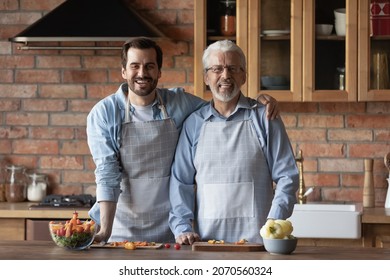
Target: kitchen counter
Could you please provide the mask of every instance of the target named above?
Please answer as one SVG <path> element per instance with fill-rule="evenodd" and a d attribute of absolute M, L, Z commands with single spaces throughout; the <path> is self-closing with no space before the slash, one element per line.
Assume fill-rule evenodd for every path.
<path fill-rule="evenodd" d="M 30 202 L 24 202 L 14 203 L 0 202 L 0 218 L 17 218 L 48 219 L 70 219 L 74 210 L 75 210 L 79 213 L 79 217 L 83 219 L 89 218 L 88 213 L 89 209 L 81 208 L 74 209 L 72 208 L 57 208 L 53 207 L 44 209 L 37 209 L 31 210 L 28 208 L 32 205 L 38 203 Z"/>
<path fill-rule="evenodd" d="M 390 208 L 364 208 L 362 218 L 362 229 L 363 243 L 364 247 L 386 247 L 390 246 L 389 242 L 390 232 Z"/>
<path fill-rule="evenodd" d="M 78 259 L 83 260 L 184 260 L 254 260 L 258 259 L 265 260 L 390 260 L 390 249 L 374 248 L 325 247 L 316 247 L 298 246 L 295 252 L 290 255 L 272 255 L 265 251 L 259 252 L 218 252 L 192 251 L 190 246 L 183 245 L 180 250 L 175 250 L 172 245 L 169 249 L 162 248 L 160 249 L 147 249 L 127 250 L 123 248 L 92 248 L 82 251 L 73 251 L 58 247 L 51 241 L 0 241 L 0 259 L 17 260 L 74 260 Z"/>

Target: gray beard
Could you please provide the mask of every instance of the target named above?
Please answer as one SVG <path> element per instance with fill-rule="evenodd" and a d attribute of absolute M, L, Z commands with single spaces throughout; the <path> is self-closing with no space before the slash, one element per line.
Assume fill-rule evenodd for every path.
<path fill-rule="evenodd" d="M 226 103 L 232 100 L 233 99 L 239 94 L 240 90 L 236 85 L 231 93 L 221 94 L 215 90 L 211 90 L 213 95 L 213 97 L 222 102 L 224 102 Z"/>

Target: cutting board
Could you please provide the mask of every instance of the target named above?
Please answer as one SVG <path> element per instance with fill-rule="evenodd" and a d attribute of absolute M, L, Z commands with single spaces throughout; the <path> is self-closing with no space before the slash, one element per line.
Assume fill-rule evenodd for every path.
<path fill-rule="evenodd" d="M 195 251 L 221 251 L 230 252 L 228 251 L 235 252 L 240 252 L 261 251 L 265 251 L 264 247 L 262 244 L 254 243 L 250 243 L 240 244 L 240 245 L 232 243 L 218 244 L 211 244 L 207 242 L 194 242 L 192 246 L 192 250 Z"/>
<path fill-rule="evenodd" d="M 109 244 L 108 243 L 103 245 L 101 244 L 97 244 L 95 243 L 91 245 L 91 248 L 100 248 L 117 249 L 125 249 L 124 246 L 112 246 Z M 161 243 L 156 243 L 155 245 L 151 246 L 137 246 L 136 249 L 159 249 L 163 247 L 163 244 Z"/>

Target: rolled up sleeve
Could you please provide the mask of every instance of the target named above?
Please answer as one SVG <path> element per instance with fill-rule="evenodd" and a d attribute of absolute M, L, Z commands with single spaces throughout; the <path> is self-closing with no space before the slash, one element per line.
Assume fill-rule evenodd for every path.
<path fill-rule="evenodd" d="M 96 192 L 97 201 L 113 201 L 117 202 L 120 192 L 121 173 L 119 153 L 119 140 L 120 126 L 117 126 L 118 122 L 121 123 L 121 119 L 120 114 L 116 113 L 112 105 L 111 107 L 109 102 L 99 102 L 92 110 L 88 116 L 87 121 L 87 127 L 88 145 L 96 167 L 95 171 L 96 183 L 97 187 Z"/>

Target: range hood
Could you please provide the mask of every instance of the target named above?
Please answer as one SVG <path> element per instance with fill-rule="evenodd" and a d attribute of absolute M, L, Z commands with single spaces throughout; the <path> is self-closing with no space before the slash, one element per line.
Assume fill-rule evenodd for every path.
<path fill-rule="evenodd" d="M 132 37 L 137 37 L 141 36 L 153 38 L 165 37 L 165 35 L 149 22 L 143 18 L 133 9 L 124 4 L 121 0 L 67 0 L 33 24 L 15 36 L 8 40 L 12 42 L 28 44 L 30 42 L 67 42 L 71 41 L 75 42 L 124 41 Z"/>

